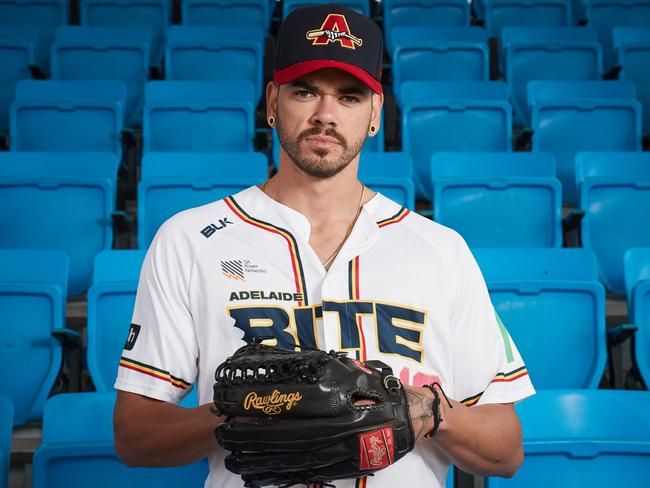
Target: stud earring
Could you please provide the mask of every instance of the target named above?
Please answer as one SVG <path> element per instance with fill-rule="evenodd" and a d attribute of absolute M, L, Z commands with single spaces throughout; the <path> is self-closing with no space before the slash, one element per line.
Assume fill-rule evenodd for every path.
<path fill-rule="evenodd" d="M 370 135 L 374 135 L 376 133 L 377 129 L 374 125 L 372 125 L 369 127 L 369 131 Z"/>
<path fill-rule="evenodd" d="M 270 127 L 275 127 L 276 121 L 275 122 L 275 117 L 271 115 L 270 114 L 267 118 L 267 122 Z"/>

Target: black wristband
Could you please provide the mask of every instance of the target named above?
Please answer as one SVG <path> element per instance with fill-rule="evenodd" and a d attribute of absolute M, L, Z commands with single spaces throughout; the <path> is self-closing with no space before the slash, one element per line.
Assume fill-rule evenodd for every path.
<path fill-rule="evenodd" d="M 440 404 L 441 402 L 440 396 L 435 386 L 437 385 L 440 389 L 445 397 L 450 408 L 453 408 L 440 384 L 437 382 L 435 382 L 430 384 L 422 385 L 423 388 L 427 388 L 431 390 L 434 396 L 432 407 L 432 411 L 434 420 L 434 427 L 431 432 L 425 434 L 424 438 L 430 438 L 434 436 L 437 432 L 443 420 L 441 414 Z"/>

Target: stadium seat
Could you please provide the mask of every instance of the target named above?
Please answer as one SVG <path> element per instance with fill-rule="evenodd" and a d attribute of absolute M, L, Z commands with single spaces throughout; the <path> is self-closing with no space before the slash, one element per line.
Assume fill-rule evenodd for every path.
<path fill-rule="evenodd" d="M 0 206 L 11 211 L 0 212 L 0 249 L 60 249 L 66 252 L 70 259 L 70 272 L 68 282 L 68 295 L 76 295 L 85 292 L 90 284 L 94 257 L 100 251 L 111 248 L 113 237 L 111 214 L 114 209 L 116 178 L 119 161 L 111 153 L 74 153 L 0 152 Z"/>
<path fill-rule="evenodd" d="M 440 152 L 433 155 L 431 163 L 434 220 L 459 232 L 471 247 L 560 247 L 562 243 L 561 214 L 561 183 L 555 178 L 555 162 L 553 156 L 547 153 L 448 153 Z"/>
<path fill-rule="evenodd" d="M 617 65 L 622 67 L 619 79 L 634 82 L 636 89 L 636 97 L 642 105 L 643 128 L 646 132 L 650 132 L 650 69 L 647 68 L 650 64 L 650 22 L 646 28 L 615 28 L 613 34 L 613 41 L 617 56 Z"/>
<path fill-rule="evenodd" d="M 464 0 L 383 0 L 384 37 L 385 47 L 389 53 L 393 52 L 392 32 L 395 27 L 404 26 L 436 27 L 469 26 L 470 16 L 469 3 Z"/>
<path fill-rule="evenodd" d="M 235 2 L 228 0 L 186 0 L 181 3 L 181 19 L 183 25 L 210 26 L 227 26 L 231 27 L 244 26 L 257 26 L 262 28 L 264 32 L 268 32 L 270 23 L 271 11 L 271 3 L 267 0 L 239 0 Z"/>
<path fill-rule="evenodd" d="M 10 397 L 14 406 L 13 425 L 20 425 L 41 419 L 43 406 L 59 373 L 62 357 L 61 344 L 53 334 L 64 329 L 69 259 L 64 252 L 56 250 L 12 250 L 0 249 L 0 345 L 0 369 L 5 372 L 0 380 L 0 394 Z M 2 434 L 0 450 L 5 450 L 5 440 Z M 4 424 L 0 429 L 5 432 Z M 8 228 L 3 221 L 3 228 Z M 5 419 L 0 414 L 0 421 Z"/>
<path fill-rule="evenodd" d="M 483 0 L 482 4 L 484 9 L 485 21 L 485 27 L 490 38 L 500 38 L 502 29 L 508 26 L 526 27 L 539 26 L 571 27 L 573 21 L 571 0 Z"/>
<path fill-rule="evenodd" d="M 624 273 L 627 296 L 628 316 L 628 321 L 636 325 L 637 329 L 633 343 L 633 357 L 636 365 L 646 386 L 650 384 L 650 247 L 643 248 L 631 248 L 624 255 Z"/>
<path fill-rule="evenodd" d="M 164 54 L 165 38 L 166 31 L 171 22 L 172 1 L 168 0 L 79 0 L 79 10 L 80 22 L 82 26 L 143 27 L 148 27 L 153 35 L 153 39 L 149 51 L 151 65 L 160 66 Z"/>
<path fill-rule="evenodd" d="M 250 153 L 149 153 L 144 156 L 142 164 L 142 178 L 138 187 L 138 241 L 140 249 L 147 249 L 156 232 L 162 223 L 180 211 L 207 204 L 233 194 L 250 186 L 262 183 L 268 177 L 268 161 L 262 153 L 248 152 Z M 215 225 L 219 225 L 218 220 L 219 216 L 215 216 Z"/>
<path fill-rule="evenodd" d="M 534 386 L 538 389 L 563 388 L 598 388 L 606 364 L 605 290 L 598 281 L 596 259 L 590 251 L 582 249 L 517 249 L 505 248 L 483 249 L 473 248 L 473 252 L 484 276 L 494 308 L 516 344 L 525 362 Z M 558 361 L 548 361 L 551 356 L 560 360 L 562 372 L 558 371 Z"/>
<path fill-rule="evenodd" d="M 392 56 L 393 91 L 399 99 L 399 87 L 403 81 L 489 81 L 489 52 L 486 33 L 483 29 L 474 27 L 402 27 L 394 27 L 392 35 L 394 48 Z"/>
<path fill-rule="evenodd" d="M 633 97 L 634 87 L 630 82 L 616 81 L 533 81 L 528 84 L 528 103 L 531 111 L 532 141 L 532 150 L 550 152 L 554 154 L 557 164 L 557 175 L 562 183 L 564 202 L 575 203 L 577 198 L 574 173 L 575 156 L 578 151 L 630 151 L 641 150 L 641 106 Z"/>
<path fill-rule="evenodd" d="M 173 26 L 168 30 L 165 58 L 165 71 L 167 80 L 248 80 L 255 85 L 255 101 L 259 99 L 264 90 L 262 77 L 264 48 L 264 33 L 260 26 L 216 27 L 192 26 Z"/>
<path fill-rule="evenodd" d="M 35 53 L 38 45 L 38 30 L 34 27 L 21 27 L 1 26 L 0 31 L 0 84 L 0 136 L 9 129 L 9 111 L 10 105 L 15 95 L 15 87 L 18 81 L 31 78 L 29 66 L 35 64 L 36 57 Z"/>
<path fill-rule="evenodd" d="M 12 439 L 12 432 L 14 408 L 13 403 L 10 398 L 4 395 L 0 394 L 0 488 L 8 488 L 8 481 L 10 465 L 10 459 Z"/>
<path fill-rule="evenodd" d="M 598 259 L 600 280 L 608 290 L 621 295 L 625 295 L 624 268 L 624 255 L 627 250 L 634 247 L 650 247 L 650 228 L 647 224 L 646 216 L 650 214 L 650 154 L 642 152 L 615 153 L 599 152 L 580 152 L 576 157 L 576 180 L 578 188 L 579 208 L 586 213 L 581 223 L 581 238 L 583 247 L 592 250 Z"/>
<path fill-rule="evenodd" d="M 524 461 L 518 472 L 511 479 L 497 478 L 486 478 L 485 488 L 508 488 L 512 487 L 545 488 L 551 486 L 555 488 L 573 488 L 577 486 L 604 487 L 618 486 L 639 487 L 646 485 L 650 460 L 650 416 L 646 415 L 650 407 L 650 392 L 644 391 L 597 390 L 539 390 L 536 395 L 516 405 L 516 409 L 521 421 L 523 433 Z"/>
<path fill-rule="evenodd" d="M 614 49 L 612 35 L 613 29 L 619 27 L 650 27 L 650 0 L 583 0 L 585 4 L 587 24 L 598 31 L 598 39 L 603 48 L 603 56 L 605 72 L 609 70 L 616 63 L 616 55 Z"/>
<path fill-rule="evenodd" d="M 320 3 L 332 3 L 328 0 L 284 0 L 282 5 L 282 18 L 284 18 L 295 9 L 319 4 Z M 340 0 L 338 3 L 366 16 L 370 16 L 370 0 Z"/>
<path fill-rule="evenodd" d="M 89 372 L 97 391 L 104 392 L 112 391 L 117 374 L 118 365 L 131 322 L 140 272 L 145 252 L 140 250 L 110 250 L 99 253 L 95 258 L 92 284 L 88 290 L 87 299 L 88 308 L 87 319 L 87 360 Z"/>
<path fill-rule="evenodd" d="M 114 79 L 123 81 L 126 86 L 125 119 L 126 126 L 141 125 L 141 113 L 144 100 L 144 88 L 149 76 L 149 52 L 152 40 L 151 30 L 147 27 L 93 27 L 63 26 L 58 28 L 52 50 L 52 78 L 62 80 L 105 80 Z"/>
<path fill-rule="evenodd" d="M 89 151 L 112 152 L 120 159 L 122 154 L 121 133 L 124 126 L 124 111 L 126 96 L 126 85 L 121 81 L 22 80 L 16 86 L 16 93 L 10 115 L 10 146 L 13 151 Z"/>
<path fill-rule="evenodd" d="M 144 152 L 154 151 L 161 152 L 236 152 L 253 150 L 255 96 L 255 88 L 252 82 L 246 81 L 154 81 L 148 83 L 145 92 L 145 104 L 143 118 L 143 128 Z"/>
<path fill-rule="evenodd" d="M 401 122 L 403 151 L 409 153 L 413 159 L 415 172 L 416 196 L 431 199 L 430 174 L 431 156 L 437 152 L 444 151 L 482 152 L 489 151 L 503 152 L 512 150 L 512 109 L 507 100 L 507 86 L 501 82 L 424 82 L 412 81 L 402 83 L 402 118 Z"/>
<path fill-rule="evenodd" d="M 9 27 L 28 26 L 36 27 L 39 32 L 39 41 L 40 47 L 35 51 L 36 57 L 36 63 L 45 73 L 49 73 L 50 61 L 50 54 L 49 47 L 54 39 L 55 29 L 60 25 L 68 23 L 69 5 L 68 0 L 1 0 L 0 5 L 0 32 Z"/>
<path fill-rule="evenodd" d="M 130 468 L 121 462 L 115 453 L 113 433 L 113 411 L 115 400 L 115 392 L 93 392 L 60 394 L 49 399 L 45 406 L 43 424 L 42 444 L 34 454 L 33 469 L 33 488 L 85 488 L 90 484 L 97 487 L 119 486 L 124 488 L 147 487 L 166 488 L 203 486 L 209 470 L 206 459 L 190 465 L 167 468 Z"/>
<path fill-rule="evenodd" d="M 363 152 L 360 158 L 358 176 L 363 183 L 370 188 L 381 193 L 399 204 L 411 210 L 415 210 L 415 192 L 413 180 L 413 164 L 409 155 L 402 152 Z"/>
<path fill-rule="evenodd" d="M 530 127 L 530 118 L 527 102 L 527 83 L 533 80 L 600 80 L 603 74 L 602 59 L 602 49 L 596 39 L 596 31 L 587 27 L 507 27 L 502 30 L 500 47 L 502 51 L 505 77 L 511 91 L 510 97 L 515 113 L 515 124 L 520 127 Z"/>

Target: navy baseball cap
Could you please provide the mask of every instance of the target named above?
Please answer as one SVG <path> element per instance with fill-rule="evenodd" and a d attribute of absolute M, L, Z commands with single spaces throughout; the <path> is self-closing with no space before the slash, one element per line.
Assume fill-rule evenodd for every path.
<path fill-rule="evenodd" d="M 288 15 L 280 27 L 277 40 L 274 64 L 274 81 L 278 84 L 286 84 L 316 70 L 327 68 L 336 68 L 347 72 L 356 77 L 377 93 L 382 93 L 381 77 L 383 54 L 383 38 L 379 26 L 370 18 L 339 4 L 324 4 L 297 9 Z"/>

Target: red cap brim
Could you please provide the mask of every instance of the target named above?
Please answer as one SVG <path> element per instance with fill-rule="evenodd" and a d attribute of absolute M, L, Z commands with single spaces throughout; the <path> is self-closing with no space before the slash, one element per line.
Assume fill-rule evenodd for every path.
<path fill-rule="evenodd" d="M 371 89 L 378 94 L 382 94 L 382 85 L 366 71 L 354 65 L 338 61 L 330 60 L 309 60 L 297 63 L 278 70 L 274 74 L 274 81 L 278 84 L 284 84 L 292 82 L 305 75 L 317 70 L 328 68 L 336 68 L 347 72 L 359 79 Z"/>

